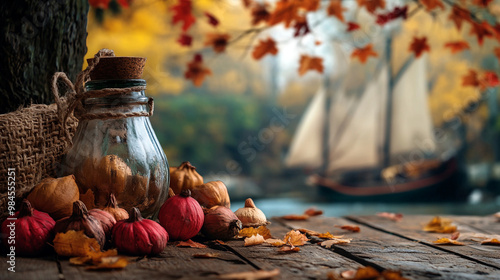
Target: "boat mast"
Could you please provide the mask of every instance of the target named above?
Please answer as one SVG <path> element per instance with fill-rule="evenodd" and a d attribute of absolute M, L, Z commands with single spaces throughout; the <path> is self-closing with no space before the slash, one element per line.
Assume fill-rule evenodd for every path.
<path fill-rule="evenodd" d="M 330 125 L 330 114 L 331 106 L 330 81 L 329 77 L 325 74 L 324 74 L 322 83 L 325 91 L 325 111 L 323 129 L 323 137 L 322 141 L 323 149 L 322 159 L 322 163 L 319 175 L 326 178 L 328 175 L 328 171 L 330 156 L 329 133 Z"/>
<path fill-rule="evenodd" d="M 385 119 L 384 135 L 383 140 L 382 163 L 383 167 L 388 167 L 390 164 L 390 152 L 391 142 L 392 126 L 393 104 L 393 93 L 394 83 L 392 75 L 392 37 L 390 34 L 386 40 L 385 52 L 385 56 L 388 72 L 388 86 L 387 99 Z"/>

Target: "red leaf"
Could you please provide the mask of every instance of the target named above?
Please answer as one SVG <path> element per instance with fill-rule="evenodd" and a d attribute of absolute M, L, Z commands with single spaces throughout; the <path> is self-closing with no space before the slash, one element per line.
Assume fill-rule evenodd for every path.
<path fill-rule="evenodd" d="M 474 0 L 473 3 L 475 5 L 483 8 L 487 8 L 488 6 L 493 0 Z"/>
<path fill-rule="evenodd" d="M 117 0 L 117 3 L 120 5 L 124 8 L 128 8 L 129 6 L 129 1 L 133 1 L 131 0 Z"/>
<path fill-rule="evenodd" d="M 109 4 L 111 0 L 89 0 L 90 7 L 91 6 L 95 8 L 106 9 L 108 9 L 109 5 Z"/>
<path fill-rule="evenodd" d="M 350 32 L 360 29 L 360 25 L 354 22 L 348 22 L 347 25 L 348 25 L 347 32 Z"/>
<path fill-rule="evenodd" d="M 319 57 L 313 57 L 305 55 L 302 55 L 300 59 L 300 64 L 299 69 L 298 71 L 300 76 L 304 75 L 307 72 L 311 70 L 315 70 L 320 73 L 323 73 L 323 58 Z"/>
<path fill-rule="evenodd" d="M 172 9 L 173 13 L 172 24 L 174 25 L 179 22 L 183 22 L 182 29 L 184 31 L 186 31 L 195 23 L 196 19 L 193 15 L 192 12 L 192 5 L 191 0 L 179 0 L 178 4 L 173 6 L 171 9 Z"/>
<path fill-rule="evenodd" d="M 380 25 L 384 25 L 390 21 L 400 18 L 406 19 L 407 17 L 408 6 L 404 6 L 402 7 L 395 7 L 394 10 L 389 12 L 385 14 L 381 14 L 377 15 L 377 18 L 376 23 Z"/>
<path fill-rule="evenodd" d="M 203 64 L 202 56 L 200 54 L 196 54 L 191 62 L 188 63 L 188 68 L 185 73 L 184 75 L 186 79 L 192 80 L 193 84 L 198 87 L 202 85 L 204 78 L 205 80 L 205 76 L 210 75 L 212 74 L 210 69 L 206 68 Z"/>
<path fill-rule="evenodd" d="M 499 85 L 500 85 L 500 82 L 498 77 L 496 73 L 491 71 L 486 71 L 483 75 L 483 76 L 481 80 L 481 84 L 484 90 L 485 87 L 495 87 Z"/>
<path fill-rule="evenodd" d="M 252 53 L 253 58 L 257 60 L 260 59 L 267 54 L 275 55 L 279 52 L 276 46 L 276 42 L 271 38 L 266 39 L 268 40 L 260 40 L 259 43 L 254 49 Z"/>
<path fill-rule="evenodd" d="M 377 57 L 378 55 L 373 49 L 373 45 L 371 44 L 369 44 L 364 47 L 355 49 L 351 54 L 351 58 L 358 58 L 359 60 L 362 64 L 366 63 L 366 62 L 370 56 Z"/>
<path fill-rule="evenodd" d="M 260 3 L 256 3 L 252 8 L 251 13 L 252 21 L 252 25 L 256 25 L 260 22 L 266 22 L 270 19 L 270 14 L 268 10 L 267 11 L 268 6 L 267 3 L 262 4 Z"/>
<path fill-rule="evenodd" d="M 465 41 L 452 41 L 454 42 L 449 42 L 444 45 L 446 48 L 450 48 L 451 53 L 454 54 L 470 48 L 469 44 Z"/>
<path fill-rule="evenodd" d="M 182 34 L 181 34 L 177 41 L 180 45 L 185 46 L 191 46 L 192 42 L 192 36 L 188 35 L 184 33 Z"/>
<path fill-rule="evenodd" d="M 498 60 L 500 61 L 500 47 L 496 47 L 494 50 L 494 53 Z"/>
<path fill-rule="evenodd" d="M 430 51 L 430 47 L 427 42 L 427 37 L 422 37 L 420 38 L 414 37 L 412 43 L 410 44 L 409 51 L 415 52 L 414 53 L 416 58 L 420 57 L 425 51 Z"/>
<path fill-rule="evenodd" d="M 454 5 L 452 10 L 448 18 L 453 21 L 457 29 L 460 30 L 463 22 L 470 22 L 471 20 L 470 13 L 462 8 L 458 7 L 459 6 Z"/>
<path fill-rule="evenodd" d="M 304 211 L 304 214 L 310 216 L 310 217 L 314 216 L 318 216 L 323 214 L 323 211 L 321 210 L 319 210 L 313 207 L 314 208 L 309 208 Z"/>
<path fill-rule="evenodd" d="M 494 33 L 490 32 L 492 27 L 485 21 L 484 21 L 480 24 L 476 22 L 471 22 L 471 28 L 470 33 L 471 35 L 475 34 L 479 45 L 482 46 L 485 37 L 492 37 Z"/>
<path fill-rule="evenodd" d="M 327 9 L 327 14 L 330 16 L 336 16 L 339 21 L 344 22 L 343 12 L 346 10 L 342 5 L 341 0 L 331 0 Z"/>
<path fill-rule="evenodd" d="M 426 7 L 427 11 L 431 11 L 439 7 L 440 8 L 444 10 L 444 4 L 440 1 L 442 0 L 419 0 L 422 5 Z"/>
<path fill-rule="evenodd" d="M 309 33 L 310 31 L 307 20 L 305 17 L 301 17 L 297 19 L 296 18 L 295 24 L 293 28 L 295 29 L 294 37 L 303 36 Z"/>
<path fill-rule="evenodd" d="M 359 7 L 363 7 L 364 6 L 369 13 L 374 14 L 375 12 L 378 8 L 383 9 L 384 9 L 386 4 L 385 1 L 386 0 L 357 0 Z"/>
<path fill-rule="evenodd" d="M 213 26 L 218 26 L 219 22 L 219 20 L 213 15 L 210 13 L 206 12 L 204 13 L 205 15 L 208 19 L 208 23 Z"/>
<path fill-rule="evenodd" d="M 230 35 L 225 33 L 210 33 L 212 34 L 207 34 L 205 43 L 203 44 L 206 46 L 212 46 L 215 52 L 218 53 L 224 52 L 227 45 L 229 41 Z"/>
<path fill-rule="evenodd" d="M 353 232 L 360 232 L 360 230 L 359 226 L 353 225 L 345 225 L 341 226 L 336 226 L 344 230 L 350 231 Z"/>

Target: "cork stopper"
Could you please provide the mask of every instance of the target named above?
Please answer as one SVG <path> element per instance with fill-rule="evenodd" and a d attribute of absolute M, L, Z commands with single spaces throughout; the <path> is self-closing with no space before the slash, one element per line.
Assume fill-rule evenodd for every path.
<path fill-rule="evenodd" d="M 98 64 L 95 67 L 90 73 L 91 80 L 105 80 L 128 79 L 141 79 L 146 60 L 146 58 L 142 57 L 117 57 L 111 56 L 109 57 L 101 57 Z M 87 61 L 89 64 L 92 59 L 87 59 Z"/>

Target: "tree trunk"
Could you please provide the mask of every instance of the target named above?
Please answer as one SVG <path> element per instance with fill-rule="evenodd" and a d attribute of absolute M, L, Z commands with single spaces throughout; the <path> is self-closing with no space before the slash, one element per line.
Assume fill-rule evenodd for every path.
<path fill-rule="evenodd" d="M 83 59 L 86 52 L 86 39 L 87 15 L 89 6 L 87 0 L 51 0 L 47 1 L 33 0 L 25 0 L 5 1 L 1 0 L 0 6 L 0 114 L 16 110 L 21 106 L 28 106 L 32 104 L 49 104 L 54 102 L 50 88 L 51 78 L 55 71 L 64 71 L 74 81 L 83 64 Z"/>

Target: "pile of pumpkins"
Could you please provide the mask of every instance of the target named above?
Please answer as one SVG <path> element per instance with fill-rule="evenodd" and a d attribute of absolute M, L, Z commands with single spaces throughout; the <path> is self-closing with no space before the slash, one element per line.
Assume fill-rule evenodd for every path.
<path fill-rule="evenodd" d="M 230 209 L 230 200 L 227 189 L 222 181 L 204 182 L 202 177 L 188 161 L 177 167 L 170 168 L 171 179 L 169 197 L 159 210 L 158 217 L 159 222 L 143 218 L 138 208 L 133 208 L 128 212 L 124 209 L 120 208 L 114 195 L 110 193 L 108 201 L 104 208 L 88 210 L 85 204 L 79 200 L 79 191 L 73 175 L 55 179 L 50 177 L 37 185 L 20 206 L 19 211 L 14 214 L 16 220 L 10 219 L 4 221 L 1 228 L 3 244 L 9 248 L 12 244 L 9 240 L 15 227 L 15 247 L 17 255 L 34 256 L 44 252 L 56 233 L 63 233 L 70 230 L 81 231 L 89 238 L 95 238 L 102 248 L 109 245 L 117 248 L 120 253 L 132 255 L 154 255 L 163 251 L 169 240 L 189 240 L 201 232 L 206 238 L 214 240 L 227 240 L 235 237 L 243 227 L 257 227 L 268 223 L 264 213 L 256 207 L 251 199 L 247 199 L 245 206 L 233 213 Z"/>

